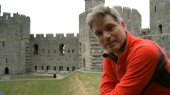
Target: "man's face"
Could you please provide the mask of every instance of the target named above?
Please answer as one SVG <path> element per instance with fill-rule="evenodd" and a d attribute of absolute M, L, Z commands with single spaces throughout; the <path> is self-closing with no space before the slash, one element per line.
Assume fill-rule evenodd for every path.
<path fill-rule="evenodd" d="M 97 20 L 93 22 L 92 26 L 92 30 L 95 34 L 99 42 L 104 49 L 110 52 L 116 53 L 119 52 L 120 49 L 122 45 L 126 39 L 125 24 L 125 22 L 123 21 L 119 23 L 114 20 L 113 20 L 112 16 L 108 15 L 106 15 L 103 19 Z"/>

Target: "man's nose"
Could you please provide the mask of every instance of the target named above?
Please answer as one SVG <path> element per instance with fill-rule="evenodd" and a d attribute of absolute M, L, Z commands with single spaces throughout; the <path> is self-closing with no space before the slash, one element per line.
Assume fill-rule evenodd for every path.
<path fill-rule="evenodd" d="M 104 33 L 104 38 L 105 40 L 109 40 L 111 36 L 111 34 L 106 31 Z"/>

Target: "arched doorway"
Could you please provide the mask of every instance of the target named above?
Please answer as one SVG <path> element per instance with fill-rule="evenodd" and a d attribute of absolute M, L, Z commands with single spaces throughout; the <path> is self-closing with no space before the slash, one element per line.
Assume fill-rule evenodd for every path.
<path fill-rule="evenodd" d="M 5 74 L 9 74 L 9 70 L 7 66 L 5 69 Z"/>
<path fill-rule="evenodd" d="M 36 43 L 34 46 L 34 55 L 38 55 L 38 47 L 39 47 Z"/>

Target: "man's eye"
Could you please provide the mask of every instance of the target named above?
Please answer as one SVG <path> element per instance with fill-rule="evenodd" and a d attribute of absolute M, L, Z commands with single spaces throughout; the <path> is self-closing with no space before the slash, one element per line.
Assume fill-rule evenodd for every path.
<path fill-rule="evenodd" d="M 102 36 L 102 32 L 96 32 L 95 35 L 99 37 L 100 36 Z"/>
<path fill-rule="evenodd" d="M 112 26 L 110 26 L 106 29 L 109 31 L 113 31 L 114 27 Z"/>

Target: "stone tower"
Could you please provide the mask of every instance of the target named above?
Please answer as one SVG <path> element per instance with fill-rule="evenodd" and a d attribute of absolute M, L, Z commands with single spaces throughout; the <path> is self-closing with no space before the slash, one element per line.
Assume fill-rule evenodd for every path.
<path fill-rule="evenodd" d="M 100 4 L 104 4 L 106 2 L 103 0 L 85 0 L 85 12 L 81 13 L 79 16 L 79 38 L 80 54 L 80 65 L 82 69 L 90 70 L 95 71 L 101 71 L 102 68 L 101 63 L 102 55 L 101 57 L 102 51 L 101 47 L 100 47 L 98 42 L 97 42 L 95 37 L 86 23 L 86 17 L 89 12 L 90 12 L 91 8 L 92 8 Z"/>
<path fill-rule="evenodd" d="M 144 34 L 148 34 L 142 37 L 144 37 L 144 38 L 152 40 L 158 43 L 166 52 L 169 57 L 170 57 L 170 25 L 169 21 L 170 23 L 170 17 L 169 19 L 170 13 L 170 0 L 150 0 L 150 31 L 149 31 Z"/>
<path fill-rule="evenodd" d="M 2 17 L 1 15 L 0 18 L 0 44 L 1 42 L 0 49 L 0 74 L 16 74 L 23 73 L 31 71 L 30 60 L 30 39 L 30 18 L 26 16 L 18 14 L 18 13 L 13 14 L 13 16 L 12 18 L 10 13 L 3 13 Z"/>
<path fill-rule="evenodd" d="M 141 34 L 141 15 L 138 11 L 138 10 L 132 8 L 131 10 L 129 7 L 114 6 L 113 6 L 120 14 L 122 18 L 126 23 L 126 27 L 128 31 L 129 30 L 133 35 L 137 35 L 136 36 Z"/>
<path fill-rule="evenodd" d="M 159 34 L 166 33 L 170 33 L 170 22 L 169 24 L 170 20 L 170 9 L 169 11 L 170 7 L 170 0 L 150 0 L 150 31 L 151 29 L 150 33 L 151 32 L 150 34 Z"/>

